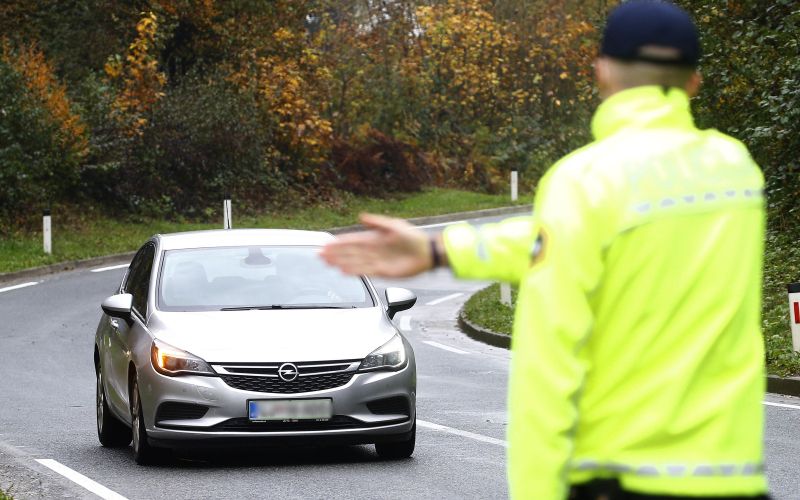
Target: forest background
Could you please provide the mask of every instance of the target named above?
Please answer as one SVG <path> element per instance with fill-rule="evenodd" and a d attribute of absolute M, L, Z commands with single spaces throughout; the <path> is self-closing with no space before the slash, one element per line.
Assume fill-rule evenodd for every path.
<path fill-rule="evenodd" d="M 556 158 L 590 140 L 588 122 L 599 99 L 592 85 L 591 67 L 604 19 L 615 0 L 37 0 L 4 0 L 0 5 L 0 238 L 13 239 L 36 231 L 42 209 L 56 207 L 63 213 L 104 214 L 124 220 L 151 217 L 203 221 L 218 217 L 222 194 L 232 195 L 239 213 L 282 212 L 311 204 L 335 207 L 352 196 L 389 197 L 434 186 L 496 192 L 506 188 L 508 172 L 517 169 L 530 188 Z M 744 141 L 765 172 L 769 205 L 764 321 L 770 369 L 779 373 L 800 373 L 800 357 L 792 351 L 788 335 L 785 284 L 800 279 L 799 217 L 800 75 L 800 7 L 794 0 L 680 0 L 694 14 L 702 34 L 704 89 L 693 105 L 699 126 L 719 129 Z"/>

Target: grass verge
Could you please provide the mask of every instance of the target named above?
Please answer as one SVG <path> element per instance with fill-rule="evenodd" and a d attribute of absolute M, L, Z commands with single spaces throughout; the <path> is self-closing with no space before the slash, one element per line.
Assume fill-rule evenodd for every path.
<path fill-rule="evenodd" d="M 789 283 L 800 281 L 800 247 L 797 243 L 797 238 L 789 232 L 770 231 L 767 237 L 765 251 L 763 297 L 762 321 L 766 352 L 767 366 L 769 373 L 784 376 L 800 374 L 800 353 L 793 351 L 789 319 L 789 309 L 787 293 L 787 287 Z"/>
<path fill-rule="evenodd" d="M 500 284 L 494 284 L 475 293 L 464 305 L 464 314 L 469 321 L 475 324 L 496 332 L 510 335 L 512 331 L 513 315 L 513 306 L 516 302 L 516 289 L 512 287 L 512 307 L 507 306 L 500 301 Z"/>
<path fill-rule="evenodd" d="M 221 219 L 213 223 L 203 223 L 190 221 L 172 221 L 152 219 L 136 221 L 117 220 L 98 214 L 88 214 L 79 218 L 71 217 L 69 222 L 61 223 L 57 214 L 53 214 L 53 252 L 50 256 L 43 253 L 41 234 L 18 234 L 0 241 L 0 273 L 13 271 L 61 262 L 132 251 L 138 248 L 147 238 L 154 234 L 204 229 L 216 229 L 221 227 Z M 371 212 L 407 218 L 507 206 L 511 204 L 506 195 L 492 195 L 448 189 L 429 189 L 419 193 L 411 194 L 388 200 L 367 198 L 351 198 L 334 207 L 320 205 L 291 211 L 290 213 L 271 213 L 254 216 L 237 217 L 235 205 L 233 209 L 233 220 L 235 228 L 288 228 L 321 229 L 354 224 L 360 212 Z M 530 204 L 530 199 L 519 204 Z"/>
<path fill-rule="evenodd" d="M 8 494 L 2 490 L 0 490 L 0 500 L 13 500 L 13 497 Z"/>
<path fill-rule="evenodd" d="M 782 376 L 800 375 L 800 353 L 793 351 L 789 320 L 789 311 L 786 284 L 800 280 L 800 246 L 790 234 L 771 231 L 767 238 L 765 254 L 762 317 L 762 327 L 765 343 L 767 371 L 771 374 Z M 514 311 L 499 301 L 499 285 L 495 284 L 474 294 L 464 306 L 465 315 L 471 322 L 497 332 L 510 334 Z M 516 293 L 511 293 L 515 302 Z"/>

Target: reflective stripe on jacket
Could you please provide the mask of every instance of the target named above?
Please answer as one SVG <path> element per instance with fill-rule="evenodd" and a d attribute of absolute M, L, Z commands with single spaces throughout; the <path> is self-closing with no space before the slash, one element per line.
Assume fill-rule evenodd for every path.
<path fill-rule="evenodd" d="M 477 229 L 465 224 L 448 227 L 444 234 L 448 258 L 458 277 L 503 280 L 520 284 L 512 344 L 513 354 L 509 392 L 509 487 L 513 498 L 564 499 L 569 485 L 600 477 L 618 477 L 624 488 L 642 493 L 682 495 L 742 495 L 766 492 L 762 461 L 764 358 L 760 321 L 761 281 L 764 228 L 763 176 L 743 144 L 714 130 L 701 131 L 694 126 L 685 91 L 641 86 L 613 95 L 601 105 L 591 123 L 596 141 L 554 164 L 539 184 L 532 217 L 516 218 Z"/>

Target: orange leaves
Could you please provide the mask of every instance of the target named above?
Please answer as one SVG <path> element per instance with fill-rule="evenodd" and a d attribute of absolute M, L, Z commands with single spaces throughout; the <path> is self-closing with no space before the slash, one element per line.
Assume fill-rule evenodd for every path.
<path fill-rule="evenodd" d="M 164 95 L 162 90 L 166 80 L 165 75 L 159 71 L 157 58 L 153 54 L 157 45 L 158 22 L 156 15 L 151 12 L 144 15 L 136 25 L 136 37 L 130 45 L 124 60 L 118 55 L 111 57 L 104 67 L 107 77 L 119 85 L 119 92 L 114 100 L 113 107 L 116 118 L 130 135 L 140 135 L 148 123 L 148 113 L 159 99 Z"/>
<path fill-rule="evenodd" d="M 507 82 L 504 57 L 516 47 L 516 42 L 504 25 L 495 20 L 489 11 L 490 4 L 483 0 L 451 0 L 438 5 L 417 8 L 417 18 L 422 33 L 421 42 L 423 49 L 423 66 L 427 71 L 427 79 L 432 82 L 440 94 L 434 100 L 467 108 L 475 112 L 474 106 L 483 107 L 486 100 L 508 97 L 502 87 Z"/>
<path fill-rule="evenodd" d="M 88 143 L 86 127 L 78 115 L 73 113 L 70 100 L 67 96 L 66 87 L 57 80 L 53 65 L 47 60 L 43 52 L 33 44 L 22 45 L 13 50 L 10 42 L 5 37 L 2 41 L 2 59 L 22 76 L 24 84 L 30 93 L 48 112 L 48 119 L 57 126 L 60 143 L 79 156 L 86 154 L 88 147 Z"/>
<path fill-rule="evenodd" d="M 231 71 L 230 80 L 244 90 L 252 91 L 258 96 L 259 112 L 269 120 L 271 126 L 276 126 L 276 136 L 286 152 L 301 156 L 314 162 L 320 162 L 327 153 L 333 130 L 331 122 L 322 115 L 328 102 L 324 92 L 331 77 L 329 69 L 322 64 L 314 40 L 307 40 L 305 31 L 302 26 L 285 25 L 276 27 L 267 39 L 262 39 L 259 44 L 239 54 L 238 69 Z M 268 46 L 260 45 L 268 41 Z"/>

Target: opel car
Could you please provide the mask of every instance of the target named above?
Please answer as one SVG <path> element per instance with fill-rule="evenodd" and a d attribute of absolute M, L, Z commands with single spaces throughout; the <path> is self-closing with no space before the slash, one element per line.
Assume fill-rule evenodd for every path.
<path fill-rule="evenodd" d="M 97 431 L 102 446 L 125 447 L 132 443 L 134 461 L 149 464 L 167 449 L 308 444 L 374 444 L 379 458 L 397 459 L 410 456 L 414 451 L 416 428 L 416 370 L 413 348 L 391 321 L 396 312 L 413 307 L 417 296 L 403 288 L 387 288 L 381 297 L 368 278 L 347 276 L 328 266 L 317 256 L 322 245 L 332 240 L 331 234 L 311 231 L 242 229 L 178 233 L 152 236 L 135 254 L 115 294 L 104 300 L 94 343 Z"/>

